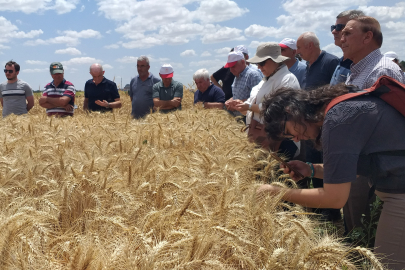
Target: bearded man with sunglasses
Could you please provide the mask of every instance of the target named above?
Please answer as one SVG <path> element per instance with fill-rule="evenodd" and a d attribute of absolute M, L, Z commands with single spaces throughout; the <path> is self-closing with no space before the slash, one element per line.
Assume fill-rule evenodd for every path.
<path fill-rule="evenodd" d="M 30 109 L 34 106 L 34 100 L 32 88 L 25 82 L 17 78 L 20 70 L 20 65 L 13 61 L 10 61 L 6 63 L 4 71 L 7 81 L 0 84 L 0 101 L 2 105 L 3 109 L 2 114 L 5 118 L 7 115 L 14 114 L 18 115 L 27 114 Z"/>

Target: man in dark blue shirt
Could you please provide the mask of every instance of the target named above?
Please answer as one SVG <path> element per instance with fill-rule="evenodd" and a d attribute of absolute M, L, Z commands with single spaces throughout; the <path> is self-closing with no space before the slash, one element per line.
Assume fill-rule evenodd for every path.
<path fill-rule="evenodd" d="M 93 79 L 88 80 L 85 85 L 84 91 L 85 93 L 85 97 L 83 105 L 83 109 L 88 111 L 102 111 L 100 112 L 112 111 L 112 108 L 119 108 L 122 106 L 119 93 L 117 87 L 115 83 L 109 80 L 104 77 L 104 71 L 101 65 L 96 63 L 90 66 L 90 74 L 92 75 Z"/>
<path fill-rule="evenodd" d="M 312 32 L 305 32 L 298 38 L 297 43 L 297 52 L 307 63 L 306 79 L 302 89 L 311 90 L 330 83 L 331 79 L 336 67 L 339 63 L 339 58 L 320 49 L 320 45 L 319 40 L 316 35 Z"/>
<path fill-rule="evenodd" d="M 221 88 L 217 87 L 217 86 L 210 83 L 208 70 L 204 69 L 199 69 L 201 70 L 197 70 L 193 76 L 193 80 L 194 80 L 198 90 L 194 93 L 194 104 L 199 103 L 197 102 L 202 102 L 204 108 L 213 108 L 222 109 L 224 105 L 225 101 L 225 95 Z"/>

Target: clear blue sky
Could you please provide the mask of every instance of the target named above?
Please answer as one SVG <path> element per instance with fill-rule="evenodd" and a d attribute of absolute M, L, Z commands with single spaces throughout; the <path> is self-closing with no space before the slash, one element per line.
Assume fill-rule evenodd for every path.
<path fill-rule="evenodd" d="M 212 73 L 225 64 L 230 47 L 243 44 L 249 47 L 250 55 L 254 55 L 257 46 L 260 42 L 281 40 L 285 37 L 296 38 L 304 31 L 314 31 L 320 39 L 322 48 L 341 57 L 341 51 L 333 43 L 330 26 L 335 23 L 336 14 L 348 9 L 362 9 L 366 14 L 374 17 L 380 21 L 384 37 L 382 52 L 395 50 L 401 60 L 405 59 L 405 2 L 391 1 L 360 0 L 356 1 L 348 0 L 255 0 L 251 1 L 209 0 L 148 0 L 144 1 L 124 0 L 0 0 L 0 62 L 3 66 L 10 58 L 22 65 L 19 78 L 27 82 L 36 90 L 52 80 L 49 74 L 49 64 L 54 61 L 61 61 L 65 67 L 65 78 L 73 83 L 77 89 L 83 89 L 86 80 L 90 79 L 89 67 L 92 63 L 99 62 L 105 67 L 107 78 L 126 85 L 136 74 L 136 58 L 142 54 L 151 57 L 151 72 L 157 75 L 160 66 L 165 63 L 170 63 L 174 68 L 174 78 L 186 84 L 192 83 L 192 75 L 197 69 L 206 68 Z"/>

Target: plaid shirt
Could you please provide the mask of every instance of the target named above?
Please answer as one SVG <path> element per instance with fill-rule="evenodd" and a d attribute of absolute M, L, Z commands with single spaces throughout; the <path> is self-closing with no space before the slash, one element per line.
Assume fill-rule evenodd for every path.
<path fill-rule="evenodd" d="M 380 49 L 376 49 L 361 60 L 356 64 L 352 64 L 350 68 L 351 73 L 348 77 L 346 81 L 346 85 L 355 85 L 362 89 L 366 89 L 371 87 L 377 80 L 380 76 L 386 75 L 402 83 L 405 83 L 405 77 L 399 66 L 389 59 L 385 57 L 381 54 Z"/>
<path fill-rule="evenodd" d="M 250 93 L 253 87 L 259 84 L 263 77 L 263 74 L 257 69 L 247 66 L 243 72 L 241 72 L 239 76 L 235 77 L 232 87 L 233 99 L 237 99 L 244 100 L 248 99 L 250 97 Z"/>

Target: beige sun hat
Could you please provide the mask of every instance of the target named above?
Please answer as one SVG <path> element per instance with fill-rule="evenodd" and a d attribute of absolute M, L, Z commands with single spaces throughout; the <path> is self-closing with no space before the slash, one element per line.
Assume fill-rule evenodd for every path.
<path fill-rule="evenodd" d="M 255 56 L 247 60 L 247 62 L 256 64 L 264 61 L 270 58 L 276 63 L 280 63 L 290 59 L 289 57 L 282 56 L 281 53 L 281 48 L 278 43 L 274 42 L 268 42 L 264 43 L 261 43 L 257 48 Z"/>

